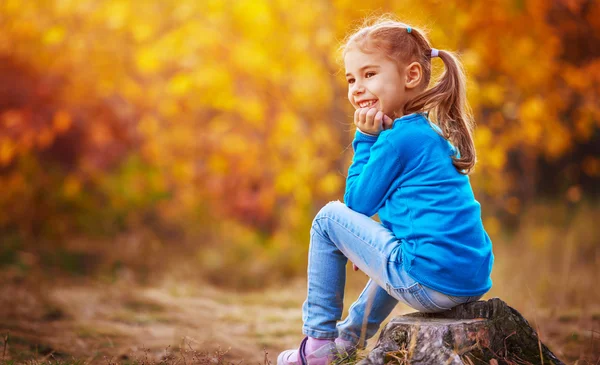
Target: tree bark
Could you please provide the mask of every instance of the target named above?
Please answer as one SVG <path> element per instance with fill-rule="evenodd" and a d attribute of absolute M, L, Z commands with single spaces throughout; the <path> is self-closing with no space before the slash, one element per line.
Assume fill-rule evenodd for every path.
<path fill-rule="evenodd" d="M 413 313 L 392 319 L 382 332 L 374 349 L 359 365 L 405 364 L 441 364 L 454 365 L 487 364 L 547 364 L 564 365 L 539 339 L 535 331 L 521 314 L 498 298 L 493 298 L 487 301 L 478 301 L 458 306 L 445 312 L 437 313 Z"/>

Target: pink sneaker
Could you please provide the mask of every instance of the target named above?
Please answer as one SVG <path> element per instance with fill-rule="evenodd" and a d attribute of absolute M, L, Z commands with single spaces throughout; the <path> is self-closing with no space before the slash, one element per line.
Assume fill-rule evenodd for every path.
<path fill-rule="evenodd" d="M 301 343 L 299 349 L 286 350 L 280 353 L 277 359 L 277 365 L 328 365 L 332 362 L 337 351 L 335 342 L 331 341 L 308 354 L 306 354 L 306 345 L 309 338 L 305 337 Z"/>
<path fill-rule="evenodd" d="M 343 359 L 352 356 L 356 353 L 357 349 L 357 346 L 352 342 L 338 337 L 338 338 L 335 339 L 336 350 L 339 355 L 340 358 Z"/>

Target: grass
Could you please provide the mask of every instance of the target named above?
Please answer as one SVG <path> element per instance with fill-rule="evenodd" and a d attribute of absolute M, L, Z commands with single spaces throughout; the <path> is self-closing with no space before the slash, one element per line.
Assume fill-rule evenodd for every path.
<path fill-rule="evenodd" d="M 365 358 L 367 354 L 367 352 L 363 350 L 355 352 L 348 354 L 337 354 L 332 363 L 332 365 L 350 365 L 355 364 Z"/>

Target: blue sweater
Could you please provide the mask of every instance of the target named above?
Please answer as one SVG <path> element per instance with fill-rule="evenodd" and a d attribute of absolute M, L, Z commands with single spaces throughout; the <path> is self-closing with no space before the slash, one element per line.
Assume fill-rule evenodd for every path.
<path fill-rule="evenodd" d="M 392 128 L 381 132 L 379 136 L 366 135 L 357 130 L 353 144 L 355 153 L 348 174 L 344 199 L 347 206 L 353 210 L 368 216 L 378 213 L 382 224 L 393 232 L 402 244 L 402 259 L 405 270 L 417 282 L 443 293 L 454 296 L 472 296 L 484 294 L 493 286 L 490 276 L 494 259 L 491 242 L 482 224 L 480 205 L 475 199 L 470 184 L 469 177 L 458 172 L 452 163 L 451 156 L 455 155 L 456 149 L 438 133 L 439 127 L 428 121 L 423 114 L 410 114 L 394 120 Z"/>

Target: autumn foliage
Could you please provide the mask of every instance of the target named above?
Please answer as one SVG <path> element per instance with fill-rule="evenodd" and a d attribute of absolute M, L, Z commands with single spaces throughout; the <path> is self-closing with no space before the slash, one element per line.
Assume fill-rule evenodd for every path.
<path fill-rule="evenodd" d="M 592 0 L 420 1 L 411 2 L 369 1 L 369 11 L 350 1 L 285 1 L 281 0 L 197 1 L 54 0 L 36 1 L 3 0 L 0 7 L 0 241 L 58 245 L 72 237 L 113 237 L 142 228 L 152 232 L 149 245 L 173 245 L 185 241 L 203 249 L 197 258 L 202 265 L 216 266 L 253 257 L 249 270 L 266 270 L 273 261 L 304 258 L 310 222 L 323 203 L 342 197 L 346 172 L 351 158 L 352 110 L 348 102 L 338 47 L 341 40 L 367 16 L 390 13 L 411 24 L 427 29 L 434 48 L 458 51 L 468 71 L 468 95 L 478 125 L 475 134 L 479 162 L 471 178 L 477 198 L 485 204 L 485 227 L 494 235 L 504 222 L 516 222 L 524 206 L 541 197 L 572 203 L 599 195 L 600 167 L 600 2 Z M 433 60 L 436 74 L 441 73 L 442 62 Z"/>

